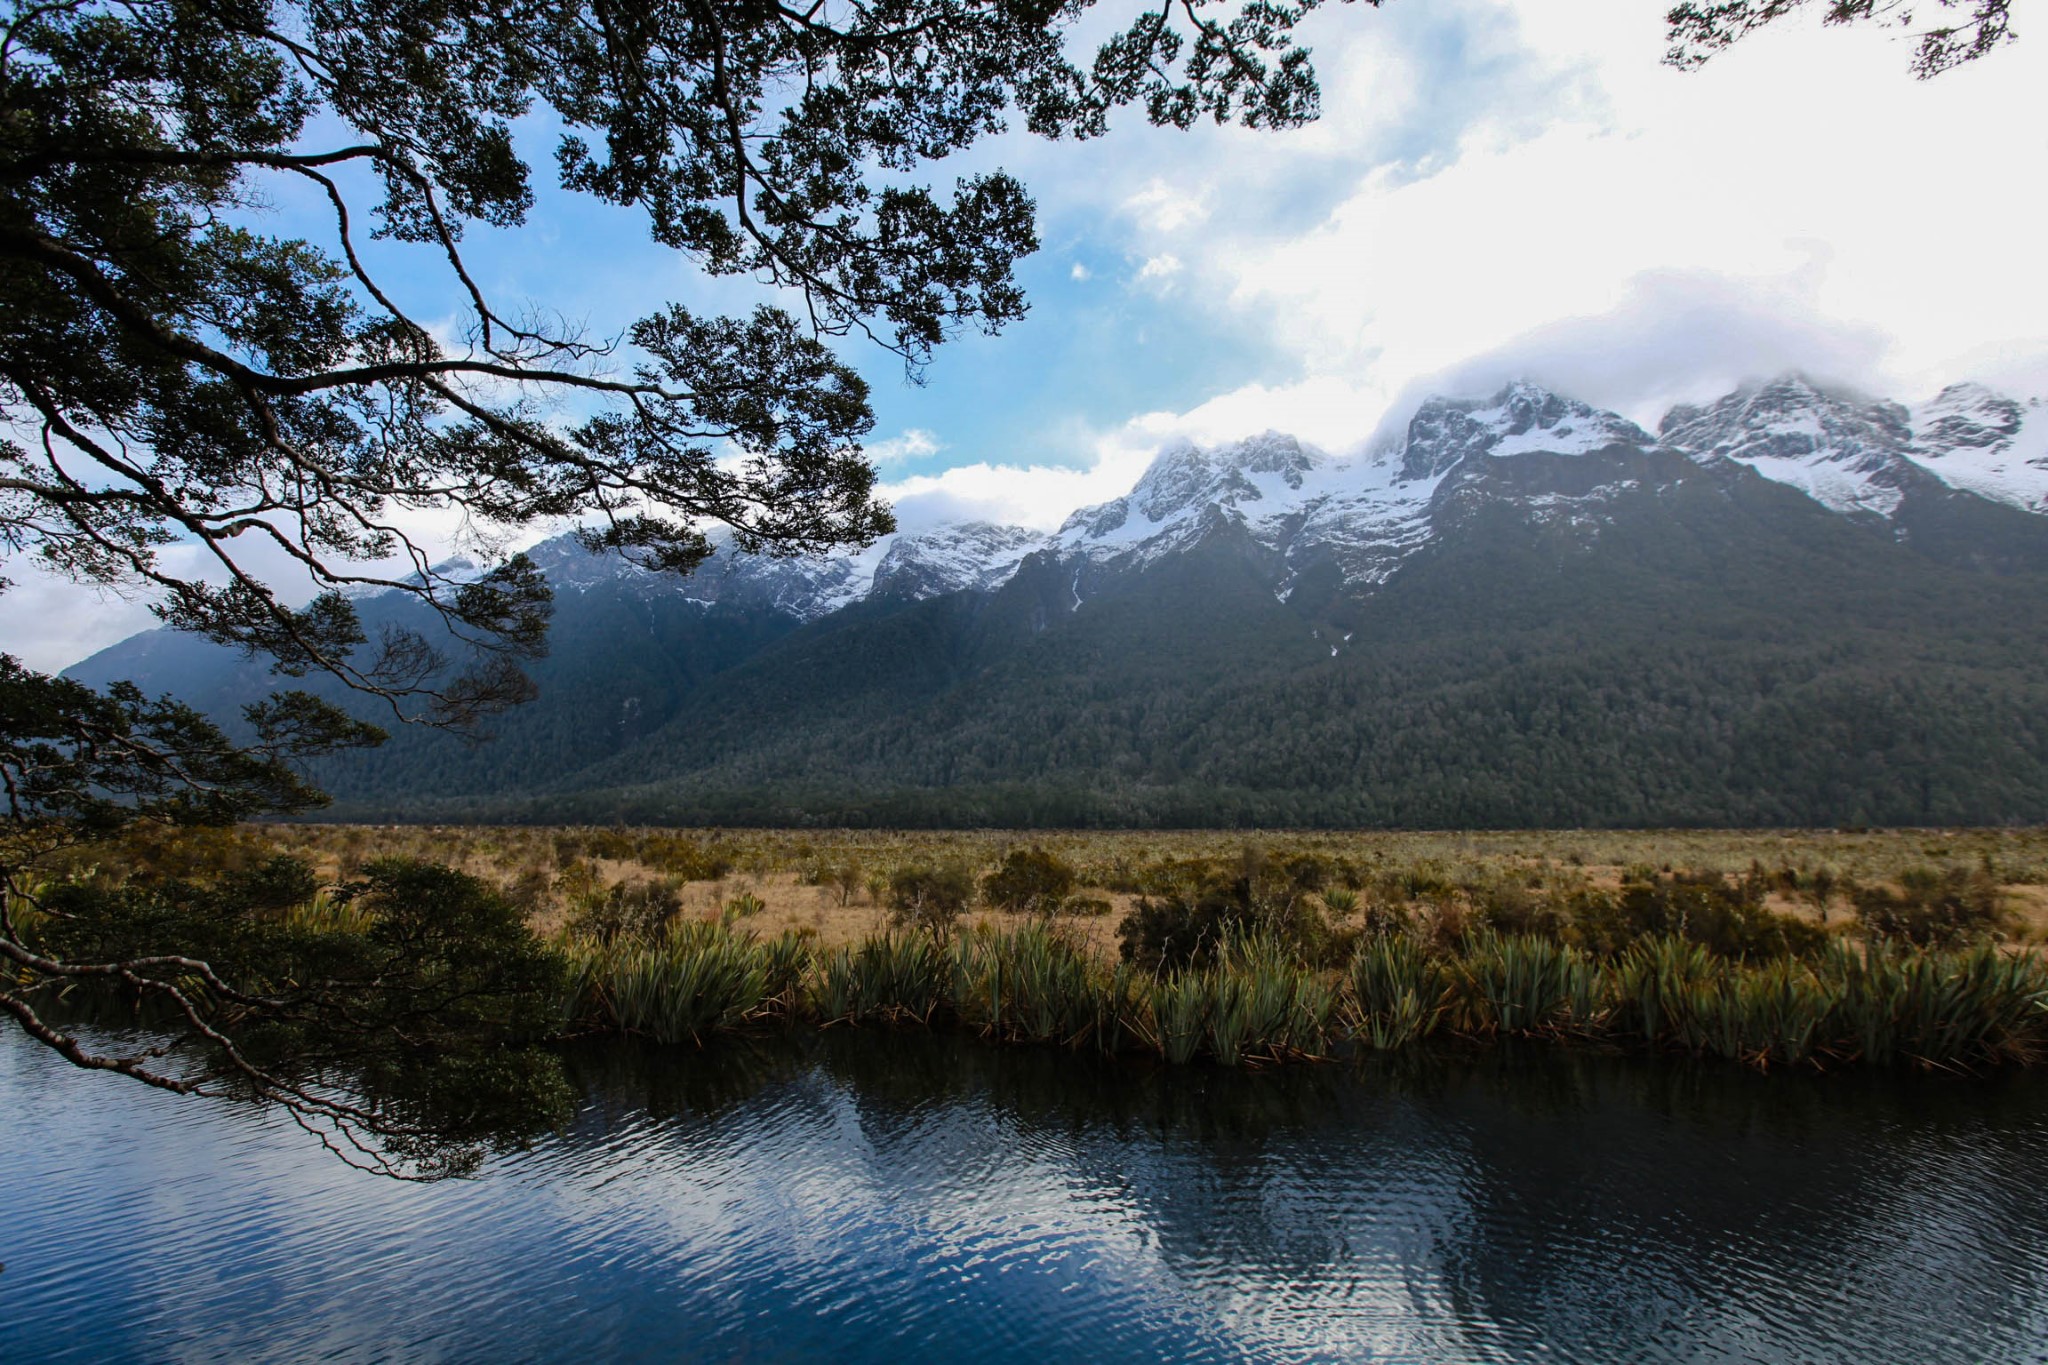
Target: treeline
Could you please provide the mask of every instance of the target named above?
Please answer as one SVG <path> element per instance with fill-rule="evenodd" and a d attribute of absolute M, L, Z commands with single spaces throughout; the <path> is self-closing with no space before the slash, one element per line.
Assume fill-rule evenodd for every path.
<path fill-rule="evenodd" d="M 1003 589 L 910 603 L 865 602 L 812 624 L 601 585 L 563 599 L 538 701 L 501 718 L 488 745 L 417 732 L 321 767 L 339 818 L 833 826 L 1508 828 L 2032 823 L 2048 820 L 2048 584 L 2016 551 L 2008 574 L 1961 567 L 1755 479 L 1726 486 L 1704 477 L 1603 501 L 1598 525 L 1537 518 L 1508 503 L 1484 508 L 1370 590 L 1306 571 L 1291 594 L 1275 594 L 1276 565 L 1224 529 L 1212 543 L 1120 580 L 1092 580 L 1080 606 L 1068 566 L 1036 561 Z M 2048 519 L 1978 509 L 2005 541 L 2048 544 Z M 235 699 L 219 682 L 200 702 L 219 710 Z"/>

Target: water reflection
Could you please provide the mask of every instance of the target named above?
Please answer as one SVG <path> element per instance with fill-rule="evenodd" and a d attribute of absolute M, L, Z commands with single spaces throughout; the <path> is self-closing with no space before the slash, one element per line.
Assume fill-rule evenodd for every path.
<path fill-rule="evenodd" d="M 2046 1359 L 2048 1087 L 2043 1078 L 1778 1077 L 1545 1051 L 1406 1059 L 1359 1073 L 1327 1067 L 1263 1075 L 1107 1066 L 1064 1054 L 872 1032 L 726 1046 L 701 1056 L 592 1045 L 567 1056 L 586 1101 L 570 1131 L 461 1185 L 398 1187 L 325 1164 L 278 1121 L 75 1075 L 13 1037 L 0 1044 L 0 1359 L 236 1358 L 1047 1359 Z"/>

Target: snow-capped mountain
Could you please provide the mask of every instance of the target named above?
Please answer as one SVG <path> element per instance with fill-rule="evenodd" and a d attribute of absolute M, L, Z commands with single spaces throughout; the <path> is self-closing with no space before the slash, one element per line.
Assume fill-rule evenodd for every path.
<path fill-rule="evenodd" d="M 1945 388 L 1936 398 L 1914 411 L 1915 460 L 1950 485 L 2036 513 L 2048 513 L 2048 407 L 2038 398 L 2023 403 L 1974 383 L 1962 383 Z"/>
<path fill-rule="evenodd" d="M 1770 479 L 1797 487 L 1830 509 L 1845 513 L 1891 517 L 1911 488 L 1925 483 L 1926 473 L 1913 461 L 1914 433 L 1910 411 L 1898 403 L 1869 400 L 1845 390 L 1822 388 L 1800 375 L 1787 375 L 1760 385 L 1746 386 L 1703 408 L 1683 404 L 1670 410 L 1660 424 L 1660 437 L 1699 459 L 1723 458 L 1744 464 Z"/>
<path fill-rule="evenodd" d="M 1008 580 L 1024 557 L 1045 545 L 1045 536 L 1025 528 L 975 521 L 892 537 L 874 569 L 866 593 L 920 599 L 968 589 L 988 591 Z"/>
<path fill-rule="evenodd" d="M 891 535 L 854 554 L 783 557 L 732 552 L 728 538 L 714 533 L 715 554 L 685 580 L 655 573 L 619 555 L 590 553 L 571 534 L 550 538 L 527 551 L 559 594 L 625 585 L 644 593 L 673 594 L 698 603 L 773 612 L 810 622 L 875 594 L 916 599 L 967 589 L 990 589 L 1008 578 L 1025 555 L 1045 544 L 1042 532 L 970 521 L 912 534 Z"/>
<path fill-rule="evenodd" d="M 1165 448 L 1129 495 L 1073 514 L 1053 539 L 1051 549 L 1094 565 L 1129 569 L 1188 548 L 1222 529 L 1237 528 L 1282 564 L 1276 592 L 1284 597 L 1298 575 L 1320 562 L 1333 563 L 1346 583 L 1368 587 L 1385 580 L 1411 552 L 1430 540 L 1447 479 L 1457 470 L 1469 477 L 1487 462 L 1534 454 L 1573 456 L 1618 448 L 1636 450 L 1655 442 L 1633 422 L 1526 383 L 1516 383 L 1482 399 L 1433 398 L 1420 405 L 1401 440 L 1390 446 L 1338 459 L 1277 432 L 1205 451 L 1183 441 Z M 1079 598 L 1085 576 L 1075 579 Z"/>
<path fill-rule="evenodd" d="M 2048 515 L 2048 409 L 1974 384 L 1956 384 L 1916 410 L 1792 374 L 1739 389 L 1709 404 L 1675 406 L 1653 434 L 1626 418 L 1522 381 L 1482 397 L 1431 397 L 1419 405 L 1395 441 L 1355 453 L 1335 456 L 1277 431 L 1210 448 L 1179 439 L 1164 446 L 1128 494 L 1072 513 L 1054 533 L 974 521 L 894 535 L 851 555 L 787 559 L 720 552 L 685 582 L 660 578 L 610 556 L 590 556 L 566 536 L 533 551 L 559 591 L 641 578 L 643 589 L 813 621 L 870 596 L 907 600 L 1000 588 L 1029 557 L 1043 552 L 1065 565 L 1074 609 L 1110 577 L 1138 571 L 1217 536 L 1232 536 L 1271 559 L 1275 593 L 1284 600 L 1301 574 L 1326 564 L 1351 588 L 1370 592 L 1459 516 L 1505 499 L 1535 517 L 1563 520 L 1597 534 L 1601 505 L 1641 480 L 1633 461 L 1682 457 L 1709 474 L 1739 467 L 1797 489 L 1830 510 L 1876 523 L 1897 517 L 1910 496 L 1962 492 Z"/>
<path fill-rule="evenodd" d="M 1677 406 L 1660 423 L 1660 437 L 1698 459 L 1727 458 L 1747 465 L 1765 476 L 1798 488 L 1834 511 L 1884 518 L 1894 517 L 1911 493 L 1957 489 L 2033 512 L 2048 512 L 2048 417 L 2038 399 L 2024 403 L 1974 383 L 1955 384 L 1916 410 L 1790 374 L 1764 384 L 1747 386 L 1704 407 Z"/>
<path fill-rule="evenodd" d="M 1613 413 L 1602 411 L 1526 382 L 1518 382 L 1485 399 L 1433 397 L 1424 402 L 1409 423 L 1401 457 L 1402 474 L 1409 479 L 1438 477 L 1472 456 L 1504 457 L 1524 453 L 1583 454 L 1618 445 L 1637 447 L 1649 445 L 1653 439 L 1637 425 Z"/>
<path fill-rule="evenodd" d="M 1221 526 L 1245 526 L 1265 542 L 1285 538 L 1289 528 L 1323 494 L 1329 457 L 1290 436 L 1271 431 L 1242 442 L 1206 450 L 1182 439 L 1163 448 L 1128 495 L 1072 513 L 1048 546 L 1063 557 L 1074 556 L 1099 563 L 1138 565 L 1189 547 Z"/>
<path fill-rule="evenodd" d="M 1221 446 L 1167 445 L 1126 495 L 1077 512 L 1052 532 L 975 522 L 901 532 L 848 556 L 780 559 L 721 551 L 687 578 L 650 572 L 562 537 L 530 551 L 558 591 L 550 655 L 532 666 L 540 700 L 505 715 L 495 746 L 410 734 L 321 770 L 354 814 L 549 819 L 1481 825 L 2035 822 L 2048 817 L 2048 636 L 2048 419 L 2041 406 L 1965 384 L 1913 410 L 1791 376 L 1671 412 L 1657 431 L 1530 384 L 1421 403 L 1388 441 L 1331 454 L 1276 432 Z M 191 635 L 155 631 L 122 642 L 70 671 L 91 686 L 128 678 L 231 719 L 275 684 L 258 662 Z M 365 600 L 366 627 L 432 625 L 403 598 Z"/>

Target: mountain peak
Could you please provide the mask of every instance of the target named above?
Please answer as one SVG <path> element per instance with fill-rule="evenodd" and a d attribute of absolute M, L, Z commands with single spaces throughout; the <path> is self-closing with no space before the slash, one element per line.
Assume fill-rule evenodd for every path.
<path fill-rule="evenodd" d="M 1212 448 L 1199 447 L 1182 437 L 1161 448 L 1128 497 L 1129 506 L 1153 522 L 1164 521 L 1187 509 L 1214 503 L 1233 505 L 1245 501 L 1260 501 L 1281 488 L 1299 490 L 1307 473 L 1317 466 L 1319 458 L 1294 437 L 1271 430 L 1246 440 Z"/>
<path fill-rule="evenodd" d="M 937 596 L 965 589 L 989 589 L 1005 581 L 1024 557 L 1045 543 L 1044 535 L 1024 528 L 981 521 L 968 521 L 895 536 L 873 573 L 869 594 L 915 599 Z"/>
<path fill-rule="evenodd" d="M 1872 399 L 1846 387 L 1820 383 L 1795 370 L 1760 383 L 1747 384 L 1707 406 L 1681 405 L 1668 412 L 1658 428 L 1663 439 L 1701 458 L 1724 458 L 1748 465 L 1771 478 L 1794 485 L 1833 510 L 1889 516 L 1899 507 L 1905 486 L 1924 475 L 1912 461 L 1913 433 L 1909 412 L 1897 403 Z"/>
<path fill-rule="evenodd" d="M 1559 395 L 1540 385 L 1521 379 L 1484 398 L 1431 397 L 1423 403 L 1409 423 L 1400 476 L 1405 479 L 1433 478 L 1470 455 L 1508 455 L 1539 452 L 1568 455 L 1583 454 L 1617 444 L 1649 445 L 1651 436 L 1623 417 Z"/>
<path fill-rule="evenodd" d="M 1962 382 L 1945 387 L 1938 395 L 1913 413 L 1913 426 L 1916 437 L 1928 455 L 1938 458 L 1961 448 L 1998 451 L 2010 445 L 2025 423 L 2026 411 L 2019 402 L 1976 382 Z"/>

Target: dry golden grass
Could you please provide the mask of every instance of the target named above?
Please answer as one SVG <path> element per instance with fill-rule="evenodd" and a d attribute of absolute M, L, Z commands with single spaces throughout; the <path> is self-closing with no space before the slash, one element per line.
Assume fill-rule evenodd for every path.
<path fill-rule="evenodd" d="M 1420 868 L 1457 884 L 1508 878 L 1553 888 L 1617 885 L 1631 869 L 1737 873 L 1755 866 L 1809 876 L 1819 868 L 1863 884 L 1885 883 L 1912 866 L 1990 868 L 2015 918 L 2014 939 L 2048 943 L 2048 829 L 1817 831 L 1670 831 L 1338 832 L 1316 831 L 877 831 L 600 829 L 561 827 L 291 825 L 244 826 L 242 838 L 310 858 L 324 875 L 346 878 L 372 857 L 399 855 L 440 861 L 502 885 L 526 906 L 538 930 L 557 928 L 567 912 L 561 875 L 581 862 L 602 886 L 658 878 L 673 886 L 688 916 L 711 919 L 742 893 L 757 897 L 765 907 L 748 921 L 767 933 L 808 928 L 826 946 L 856 942 L 884 926 L 887 916 L 870 883 L 894 867 L 916 862 L 959 861 L 985 872 L 1014 846 L 1041 845 L 1075 865 L 1084 889 L 1111 901 L 1112 913 L 1075 922 L 1073 932 L 1098 946 L 1113 946 L 1115 925 L 1134 899 L 1128 881 L 1148 867 L 1177 860 L 1233 857 L 1253 846 L 1278 859 L 1310 852 L 1340 862 L 1368 876 Z M 1777 893 L 1771 909 L 1814 919 L 1818 911 L 1802 894 Z M 968 920 L 1013 921 L 1018 917 L 980 910 Z M 832 882 L 837 870 L 850 868 L 851 894 Z M 1837 900 L 1829 922 L 1846 921 L 1849 908 Z"/>

